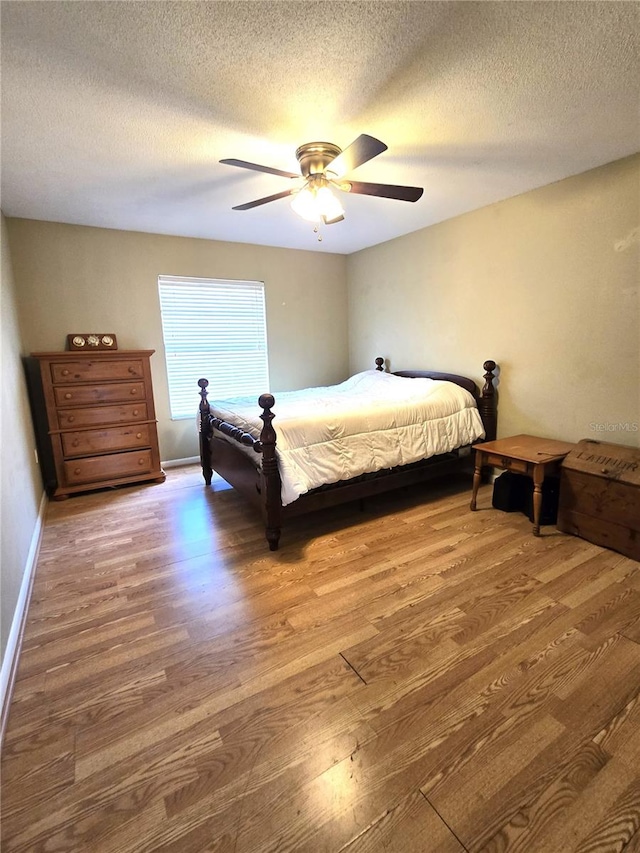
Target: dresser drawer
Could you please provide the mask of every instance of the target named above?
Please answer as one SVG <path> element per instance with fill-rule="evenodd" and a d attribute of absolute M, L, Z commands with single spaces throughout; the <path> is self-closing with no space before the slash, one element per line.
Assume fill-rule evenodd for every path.
<path fill-rule="evenodd" d="M 128 382 L 126 383 L 115 383 L 91 386 L 82 385 L 54 388 L 55 401 L 57 406 L 73 406 L 115 402 L 123 402 L 131 400 L 145 400 L 145 387 L 143 382 Z"/>
<path fill-rule="evenodd" d="M 52 383 L 61 384 L 83 382 L 98 382 L 122 379 L 129 379 L 144 378 L 143 361 L 139 359 L 79 359 L 75 361 L 51 362 Z"/>
<path fill-rule="evenodd" d="M 92 408 L 61 410 L 57 411 L 57 416 L 60 429 L 97 426 L 103 425 L 144 421 L 149 420 L 146 403 L 140 404 L 130 404 L 118 406 L 99 406 Z"/>
<path fill-rule="evenodd" d="M 65 462 L 64 467 L 66 482 L 70 485 L 95 482 L 148 473 L 152 470 L 152 457 L 151 450 L 136 451 L 85 458 Z"/>
<path fill-rule="evenodd" d="M 95 430 L 88 430 L 71 433 L 63 433 L 61 437 L 64 457 L 86 456 L 103 453 L 149 446 L 151 442 L 150 430 L 147 424 L 136 426 L 111 427 L 107 429 Z"/>

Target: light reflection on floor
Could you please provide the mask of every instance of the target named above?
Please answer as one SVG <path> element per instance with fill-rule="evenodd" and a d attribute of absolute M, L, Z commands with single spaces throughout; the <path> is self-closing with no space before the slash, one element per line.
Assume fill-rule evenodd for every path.
<path fill-rule="evenodd" d="M 224 534 L 224 527 L 216 518 L 218 511 L 223 511 L 218 500 L 224 493 L 232 491 L 232 487 L 216 475 L 211 486 L 202 485 L 202 490 L 194 494 L 193 489 L 187 489 L 183 496 L 178 489 L 166 518 L 171 527 L 174 541 L 189 545 L 198 552 L 196 556 L 171 563 L 170 576 L 175 586 L 179 606 L 183 607 L 188 598 L 194 619 L 202 615 L 201 609 L 211 605 L 217 609 L 232 606 L 238 617 L 238 622 L 242 622 L 247 599 L 244 590 L 246 573 L 242 571 L 242 563 L 235 556 L 232 546 Z M 186 586 L 191 590 L 200 585 L 202 594 L 199 599 L 179 594 Z M 232 625 L 237 619 L 231 619 Z"/>

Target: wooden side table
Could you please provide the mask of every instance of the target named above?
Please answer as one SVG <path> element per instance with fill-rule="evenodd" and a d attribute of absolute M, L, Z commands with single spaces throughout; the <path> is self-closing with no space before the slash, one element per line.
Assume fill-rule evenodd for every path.
<path fill-rule="evenodd" d="M 523 434 L 475 445 L 475 466 L 472 495 L 470 509 L 475 512 L 477 494 L 481 479 L 482 466 L 493 466 L 531 477 L 534 485 L 533 500 L 533 534 L 540 536 L 540 517 L 542 502 L 542 485 L 546 476 L 559 473 L 560 466 L 565 456 L 575 448 L 575 444 Z"/>

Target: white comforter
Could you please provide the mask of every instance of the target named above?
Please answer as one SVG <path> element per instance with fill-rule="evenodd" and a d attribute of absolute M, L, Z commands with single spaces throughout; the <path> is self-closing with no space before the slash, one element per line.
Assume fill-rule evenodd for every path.
<path fill-rule="evenodd" d="M 484 429 L 472 394 L 453 383 L 429 379 L 407 378 L 372 370 L 360 373 L 338 385 L 276 394 L 274 407 L 278 462 L 282 483 L 282 502 L 285 506 L 313 488 L 379 470 L 411 463 L 467 445 L 484 435 Z M 255 397 L 240 397 L 211 403 L 211 413 L 240 427 L 257 438 L 262 426 Z"/>

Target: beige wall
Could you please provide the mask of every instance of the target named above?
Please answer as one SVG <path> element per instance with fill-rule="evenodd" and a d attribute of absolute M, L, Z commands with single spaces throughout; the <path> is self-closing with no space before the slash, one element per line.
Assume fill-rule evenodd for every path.
<path fill-rule="evenodd" d="M 482 360 L 493 357 L 501 365 L 499 434 L 524 432 L 568 438 L 597 437 L 633 444 L 639 442 L 640 432 L 596 431 L 591 424 L 637 423 L 640 419 L 640 307 L 638 289 L 640 263 L 638 236 L 640 159 L 640 154 L 349 256 L 345 256 L 10 219 L 8 225 L 22 323 L 24 351 L 62 349 L 67 331 L 116 331 L 120 347 L 156 348 L 152 361 L 162 456 L 165 461 L 197 454 L 192 420 L 170 421 L 157 290 L 158 274 L 257 279 L 266 281 L 267 309 L 272 391 L 340 381 L 351 370 L 368 369 L 375 354 L 390 357 L 392 368 L 427 366 L 481 377 Z"/>
<path fill-rule="evenodd" d="M 186 458 L 198 454 L 194 419 L 170 421 L 157 283 L 159 274 L 261 280 L 265 283 L 271 386 L 273 392 L 341 381 L 348 371 L 346 257 L 337 255 L 49 223 L 10 218 L 8 225 L 27 351 L 63 350 L 68 332 L 115 331 L 120 348 L 155 348 L 152 365 L 162 460 Z M 194 414 L 199 400 L 194 386 Z"/>
<path fill-rule="evenodd" d="M 640 154 L 362 251 L 348 258 L 350 365 L 352 372 L 367 367 L 373 352 L 390 358 L 392 368 L 431 368 L 481 377 L 483 360 L 493 357 L 501 367 L 500 385 L 499 436 L 524 432 L 569 440 L 587 437 L 634 445 L 640 444 L 640 433 L 618 429 L 599 431 L 593 426 L 640 423 Z"/>
<path fill-rule="evenodd" d="M 0 424 L 0 589 L 1 608 L 0 639 L 3 659 L 35 529 L 43 489 L 33 450 L 35 446 L 21 358 L 23 351 L 16 307 L 14 280 L 5 219 L 0 213 L 1 226 L 0 334 L 1 342 L 2 410 Z"/>

